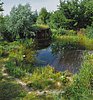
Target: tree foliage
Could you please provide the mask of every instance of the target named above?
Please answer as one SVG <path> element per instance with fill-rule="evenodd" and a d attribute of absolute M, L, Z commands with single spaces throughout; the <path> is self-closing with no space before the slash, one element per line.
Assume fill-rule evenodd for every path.
<path fill-rule="evenodd" d="M 47 23 L 49 19 L 50 13 L 45 9 L 47 8 L 41 8 L 41 10 L 38 17 L 37 22 L 37 24 L 47 24 Z"/>
<path fill-rule="evenodd" d="M 32 24 L 36 23 L 33 21 L 35 21 L 34 16 L 34 14 L 32 14 L 31 8 L 29 4 L 23 5 L 19 4 L 21 5 L 18 5 L 18 7 L 13 7 L 11 10 L 10 15 L 5 17 L 5 26 L 7 31 L 13 34 L 11 35 L 14 37 L 19 36 L 20 38 L 24 38 L 30 33 L 32 25 Z"/>
<path fill-rule="evenodd" d="M 51 14 L 50 19 L 49 27 L 50 25 L 50 27 L 55 29 L 67 27 L 66 24 L 67 26 L 66 22 L 67 24 L 67 19 L 66 18 L 61 11 L 58 10 L 56 11 L 55 12 Z"/>
<path fill-rule="evenodd" d="M 93 20 L 93 0 L 63 0 L 65 1 L 61 0 L 60 1 L 59 10 L 63 12 L 63 13 L 67 19 L 71 20 L 69 24 L 69 28 L 73 29 L 82 28 L 86 28 L 87 25 L 91 25 L 91 24 Z"/>
<path fill-rule="evenodd" d="M 1 0 L 0 1 L 0 12 L 3 11 L 2 5 L 4 4 L 1 2 Z"/>
<path fill-rule="evenodd" d="M 25 6 L 21 5 L 20 5 L 17 7 L 13 7 L 10 13 L 11 27 L 13 29 L 13 33 L 18 33 L 20 37 L 20 38 L 24 38 L 26 36 L 27 32 L 31 30 L 31 25 L 34 23 L 33 18 L 33 17 L 30 5 L 28 4 L 24 5 Z"/>

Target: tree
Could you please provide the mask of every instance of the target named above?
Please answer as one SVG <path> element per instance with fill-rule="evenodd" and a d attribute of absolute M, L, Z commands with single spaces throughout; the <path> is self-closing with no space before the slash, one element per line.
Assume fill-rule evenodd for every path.
<path fill-rule="evenodd" d="M 20 5 L 17 6 L 19 7 L 13 7 L 10 13 L 10 17 L 9 15 L 6 19 L 8 19 L 6 21 L 6 25 L 9 25 L 7 27 L 8 31 L 12 33 L 14 35 L 15 33 L 16 37 L 18 34 L 20 38 L 25 38 L 27 35 L 28 34 L 30 33 L 33 22 L 34 24 L 33 16 L 30 5 L 28 4 L 24 5 L 24 6 L 20 4 Z"/>
<path fill-rule="evenodd" d="M 38 17 L 37 22 L 39 24 L 47 24 L 47 23 L 49 19 L 49 15 L 50 15 L 48 11 L 47 12 L 46 8 L 41 8 L 41 10 Z"/>
<path fill-rule="evenodd" d="M 0 32 L 1 32 L 4 20 L 3 22 L 3 16 L 4 15 L 0 14 Z M 2 6 L 3 2 L 2 4 L 1 0 L 0 1 L 0 12 L 3 11 Z"/>
<path fill-rule="evenodd" d="M 36 9 L 33 13 L 33 18 L 35 24 L 36 22 L 38 17 L 38 13 Z"/>
<path fill-rule="evenodd" d="M 67 19 L 66 18 L 61 11 L 58 10 L 56 11 L 55 12 L 51 14 L 50 19 L 50 21 L 49 26 L 54 29 L 62 28 L 67 27 L 67 23 L 66 25 L 67 21 Z"/>
<path fill-rule="evenodd" d="M 86 28 L 87 25 L 91 25 L 91 24 L 93 20 L 93 0 L 63 0 L 65 1 L 61 0 L 60 1 L 59 10 L 61 10 L 67 19 L 70 20 L 69 27 L 71 29 Z"/>
<path fill-rule="evenodd" d="M 2 5 L 4 4 L 1 2 L 1 0 L 0 1 L 0 12 L 3 11 Z"/>

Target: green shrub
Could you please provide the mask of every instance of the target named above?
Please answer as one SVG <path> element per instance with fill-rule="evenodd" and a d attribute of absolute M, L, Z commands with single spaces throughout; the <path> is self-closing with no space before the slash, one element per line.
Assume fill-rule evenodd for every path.
<path fill-rule="evenodd" d="M 10 54 L 9 53 L 6 48 L 7 47 L 5 47 L 2 45 L 0 45 L 0 57 L 6 57 Z"/>
<path fill-rule="evenodd" d="M 3 76 L 1 72 L 0 73 L 0 82 L 3 78 Z"/>
<path fill-rule="evenodd" d="M 60 28 L 58 30 L 58 34 L 62 35 L 66 35 L 67 34 L 67 30 L 63 28 L 64 29 Z"/>
<path fill-rule="evenodd" d="M 27 48 L 24 50 L 24 54 L 25 58 L 24 56 L 24 62 L 32 64 L 35 62 L 35 56 L 36 52 L 31 48 Z"/>
<path fill-rule="evenodd" d="M 4 40 L 7 40 L 9 42 L 13 42 L 15 39 L 16 38 L 11 32 L 5 31 L 6 32 L 2 32 L 2 38 L 3 36 Z"/>
<path fill-rule="evenodd" d="M 71 36 L 76 35 L 76 31 L 72 30 L 68 30 L 66 34 L 67 35 Z"/>
<path fill-rule="evenodd" d="M 89 38 L 93 38 L 93 24 L 92 26 L 88 26 L 86 29 L 86 31 L 85 35 Z"/>
<path fill-rule="evenodd" d="M 26 94 L 26 93 L 23 88 L 19 85 L 15 83 L 11 82 L 3 81 L 1 82 L 0 83 L 0 100 L 19 100 L 25 96 Z"/>
<path fill-rule="evenodd" d="M 12 76 L 19 78 L 23 76 L 25 76 L 26 71 L 21 68 L 23 67 L 17 66 L 16 66 L 14 62 L 10 61 L 9 60 L 6 64 L 6 68 L 9 74 Z"/>

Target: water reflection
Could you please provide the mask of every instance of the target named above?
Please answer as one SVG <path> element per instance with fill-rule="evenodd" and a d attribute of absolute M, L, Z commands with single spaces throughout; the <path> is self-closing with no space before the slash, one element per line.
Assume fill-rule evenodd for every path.
<path fill-rule="evenodd" d="M 37 50 L 41 50 L 46 48 L 50 46 L 51 42 L 51 38 L 47 38 L 45 39 L 35 39 L 35 49 Z"/>
<path fill-rule="evenodd" d="M 38 49 L 37 51 L 36 60 L 37 58 L 36 65 L 41 66 L 51 65 L 53 67 L 57 70 L 59 71 L 63 71 L 67 70 L 73 73 L 75 73 L 79 71 L 83 58 L 83 52 L 85 51 L 81 50 L 67 50 L 69 49 L 64 50 L 64 49 L 60 47 L 62 46 L 55 45 L 51 43 L 51 45 L 46 48 L 47 47 L 43 44 L 45 42 L 40 42 L 42 43 L 42 49 L 40 49 L 41 47 L 39 47 L 39 51 Z M 48 44 L 50 44 L 49 42 Z M 45 46 L 45 48 L 43 47 Z"/>
<path fill-rule="evenodd" d="M 83 58 L 82 54 L 83 56 L 83 51 L 79 50 L 69 50 L 71 51 L 68 50 L 66 51 L 65 51 L 61 54 L 59 53 L 57 57 L 53 63 L 52 66 L 56 67 L 55 68 L 55 69 L 63 71 L 68 70 L 73 73 L 75 73 L 79 71 Z M 57 66 L 58 66 L 58 67 L 57 68 Z"/>

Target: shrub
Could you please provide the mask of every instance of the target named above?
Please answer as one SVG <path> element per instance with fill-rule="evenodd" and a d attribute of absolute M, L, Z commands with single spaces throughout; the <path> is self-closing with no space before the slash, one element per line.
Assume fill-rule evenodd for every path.
<path fill-rule="evenodd" d="M 76 31 L 72 30 L 68 30 L 66 35 L 67 35 L 71 36 L 76 35 Z"/>
<path fill-rule="evenodd" d="M 58 34 L 62 35 L 66 35 L 67 34 L 67 30 L 63 28 L 64 29 L 60 28 L 58 30 Z"/>
<path fill-rule="evenodd" d="M 36 54 L 34 50 L 31 48 L 26 48 L 24 51 L 24 57 L 25 55 L 24 60 L 26 63 L 30 63 L 33 64 L 35 61 L 35 54 Z"/>
<path fill-rule="evenodd" d="M 89 38 L 93 38 L 93 24 L 92 26 L 88 26 L 86 29 L 86 31 L 85 35 Z"/>
<path fill-rule="evenodd" d="M 3 39 L 8 41 L 9 42 L 13 42 L 14 41 L 16 37 L 10 32 L 8 31 L 4 31 L 6 32 L 2 32 L 2 35 Z"/>
<path fill-rule="evenodd" d="M 11 82 L 4 81 L 0 82 L 0 100 L 20 100 L 20 98 L 23 98 L 26 94 L 26 93 L 23 88 L 19 85 L 15 83 Z"/>
<path fill-rule="evenodd" d="M 23 67 L 16 66 L 14 62 L 10 61 L 9 60 L 6 64 L 6 68 L 9 74 L 12 76 L 19 78 L 25 75 L 26 71 L 21 68 Z"/>

